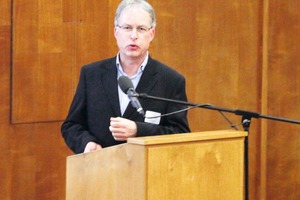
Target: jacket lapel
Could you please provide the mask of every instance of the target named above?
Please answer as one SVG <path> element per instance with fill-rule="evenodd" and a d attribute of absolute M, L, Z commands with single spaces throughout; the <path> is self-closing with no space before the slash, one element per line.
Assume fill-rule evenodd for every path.
<path fill-rule="evenodd" d="M 119 101 L 118 89 L 117 74 L 117 70 L 115 64 L 115 59 L 112 59 L 111 63 L 107 67 L 107 73 L 105 73 L 102 77 L 102 82 L 105 92 L 107 95 L 107 97 L 113 109 L 116 116 L 121 116 Z"/>
<path fill-rule="evenodd" d="M 151 90 L 155 85 L 157 81 L 156 77 L 157 71 L 155 63 L 153 59 L 149 56 L 148 62 L 143 73 L 141 78 L 137 86 L 136 91 L 138 93 L 149 93 Z M 141 116 L 131 104 L 130 102 L 124 113 L 123 117 L 128 118 L 132 116 L 134 114 L 138 116 Z M 143 99 L 139 99 L 140 103 L 143 104 Z"/>

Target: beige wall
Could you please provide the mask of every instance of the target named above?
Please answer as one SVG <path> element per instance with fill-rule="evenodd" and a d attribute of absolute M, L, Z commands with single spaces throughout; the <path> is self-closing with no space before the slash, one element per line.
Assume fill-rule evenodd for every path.
<path fill-rule="evenodd" d="M 43 1 L 2 0 L 0 5 L 0 153 L 1 162 L 0 169 L 0 199 L 65 199 L 65 157 L 72 154 L 65 145 L 60 134 L 60 124 L 66 114 L 76 86 L 80 67 L 85 63 L 115 55 L 117 50 L 113 35 L 113 15 L 118 2 L 98 0 L 83 1 L 57 0 L 49 2 Z M 300 43 L 300 2 L 291 0 L 259 0 L 163 1 L 151 1 L 157 12 L 158 24 L 155 39 L 150 50 L 151 55 L 181 72 L 186 78 L 189 101 L 197 103 L 209 103 L 226 108 L 252 110 L 260 113 L 289 118 L 300 119 L 300 59 L 298 55 Z M 262 119 L 253 119 L 249 138 L 250 176 L 250 199 L 280 199 L 284 198 L 295 199 L 300 197 L 299 187 L 300 153 L 300 126 Z M 227 129 L 231 127 L 217 111 L 194 109 L 189 112 L 189 118 L 192 131 Z M 240 118 L 232 114 L 224 113 L 234 123 L 239 123 Z"/>

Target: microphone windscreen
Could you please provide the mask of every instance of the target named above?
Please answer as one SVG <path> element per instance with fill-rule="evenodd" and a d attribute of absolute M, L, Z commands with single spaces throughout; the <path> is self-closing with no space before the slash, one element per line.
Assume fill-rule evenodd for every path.
<path fill-rule="evenodd" d="M 121 76 L 120 78 L 119 76 L 118 82 L 121 89 L 126 95 L 127 93 L 127 92 L 130 88 L 134 88 L 132 81 L 126 76 Z"/>

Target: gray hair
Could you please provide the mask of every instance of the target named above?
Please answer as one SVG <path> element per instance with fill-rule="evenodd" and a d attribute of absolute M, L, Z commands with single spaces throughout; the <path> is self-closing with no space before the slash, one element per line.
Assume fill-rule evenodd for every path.
<path fill-rule="evenodd" d="M 119 5 L 116 11 L 115 16 L 114 25 L 117 26 L 118 26 L 119 19 L 121 14 L 125 9 L 129 7 L 138 6 L 147 12 L 148 12 L 151 19 L 151 27 L 154 28 L 156 27 L 156 17 L 155 12 L 152 6 L 145 0 L 122 0 L 122 1 Z"/>

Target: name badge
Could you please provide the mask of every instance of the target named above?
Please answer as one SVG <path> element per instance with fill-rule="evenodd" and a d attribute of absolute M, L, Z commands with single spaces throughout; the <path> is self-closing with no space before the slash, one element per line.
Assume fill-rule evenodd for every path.
<path fill-rule="evenodd" d="M 152 111 L 148 111 L 148 109 L 145 114 L 145 120 L 144 120 L 145 122 L 154 124 L 158 125 L 160 123 L 161 117 L 161 113 L 156 112 Z"/>

